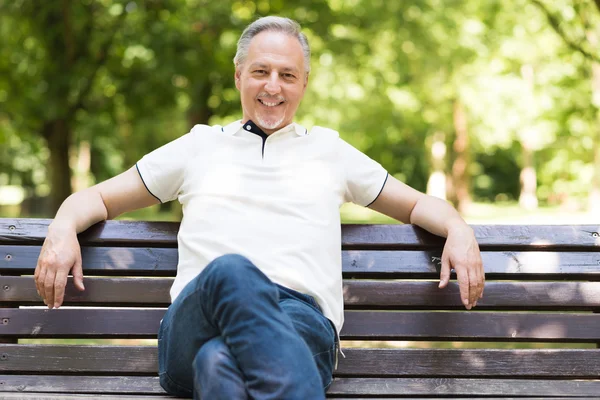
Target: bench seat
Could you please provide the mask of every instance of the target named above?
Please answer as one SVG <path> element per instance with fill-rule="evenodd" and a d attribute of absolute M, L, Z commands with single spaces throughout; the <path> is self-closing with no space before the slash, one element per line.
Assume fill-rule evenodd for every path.
<path fill-rule="evenodd" d="M 485 293 L 475 309 L 467 312 L 461 304 L 455 280 L 444 290 L 437 289 L 443 240 L 411 225 L 342 225 L 342 254 L 346 319 L 341 335 L 343 352 L 328 397 L 353 399 L 428 398 L 600 398 L 600 227 L 592 225 L 570 226 L 473 226 L 482 251 L 486 275 Z M 156 346 L 154 340 L 148 345 L 130 341 L 123 344 L 31 344 L 32 339 L 156 339 L 159 323 L 169 303 L 169 289 L 176 271 L 178 223 L 113 221 L 98 224 L 80 235 L 86 291 L 78 292 L 69 280 L 64 306 L 57 310 L 44 309 L 36 291 L 32 275 L 50 219 L 0 219 L 0 399 L 169 399 L 158 383 Z"/>

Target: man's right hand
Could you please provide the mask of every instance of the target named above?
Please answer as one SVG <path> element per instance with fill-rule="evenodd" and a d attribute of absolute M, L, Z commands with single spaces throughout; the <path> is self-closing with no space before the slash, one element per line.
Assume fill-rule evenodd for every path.
<path fill-rule="evenodd" d="M 95 223 L 116 217 L 122 213 L 160 203 L 160 201 L 149 193 L 135 166 L 119 175 L 92 187 L 73 194 L 66 199 L 60 207 L 54 220 L 50 226 L 36 266 L 34 278 L 38 293 L 49 308 L 59 308 L 63 302 L 68 273 L 72 271 L 76 288 L 84 290 L 82 269 L 81 250 L 77 237 L 77 233 L 83 232 Z"/>
<path fill-rule="evenodd" d="M 48 234 L 45 240 L 40 253 L 34 274 L 34 278 L 38 293 L 45 303 L 50 309 L 60 307 L 63 302 L 68 273 L 72 270 L 75 286 L 81 291 L 85 290 L 83 282 L 81 251 L 75 228 L 59 227 L 54 227 L 51 225 L 48 230 Z"/>

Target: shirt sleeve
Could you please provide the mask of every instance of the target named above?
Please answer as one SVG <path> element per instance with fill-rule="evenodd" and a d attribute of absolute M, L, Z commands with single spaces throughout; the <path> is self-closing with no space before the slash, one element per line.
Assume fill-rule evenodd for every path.
<path fill-rule="evenodd" d="M 185 169 L 189 161 L 196 152 L 199 133 L 202 129 L 202 125 L 196 125 L 190 132 L 145 155 L 142 159 L 137 162 L 136 167 L 144 184 L 150 193 L 160 201 L 164 203 L 176 199 L 181 189 L 183 182 Z"/>
<path fill-rule="evenodd" d="M 344 201 L 351 202 L 363 206 L 368 206 L 375 201 L 381 192 L 388 176 L 388 172 L 378 163 L 340 138 L 339 143 L 342 163 L 342 167 L 345 173 L 346 185 L 345 196 Z"/>

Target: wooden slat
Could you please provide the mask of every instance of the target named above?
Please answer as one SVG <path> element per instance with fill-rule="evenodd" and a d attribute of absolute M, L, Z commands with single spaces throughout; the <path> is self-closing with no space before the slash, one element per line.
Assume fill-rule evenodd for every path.
<path fill-rule="evenodd" d="M 477 310 L 566 310 L 579 311 L 600 309 L 600 282 L 487 282 L 485 289 L 485 297 L 478 302 Z M 344 280 L 344 297 L 346 309 L 376 309 L 380 308 L 425 309 L 464 309 L 460 300 L 458 284 L 452 282 L 444 289 L 439 289 L 437 282 L 399 281 L 370 281 Z M 70 277 L 66 288 L 65 305 L 99 305 L 124 306 L 167 307 L 170 303 L 169 290 L 173 282 L 173 278 L 101 278 L 91 277 L 85 279 L 86 291 L 81 292 L 75 288 Z M 9 303 L 25 305 L 43 305 L 39 297 L 32 277 L 1 277 L 0 303 Z"/>
<path fill-rule="evenodd" d="M 344 349 L 345 358 L 340 358 L 336 376 L 355 377 L 365 376 L 380 377 L 400 377 L 404 376 L 423 377 L 494 377 L 545 378 L 565 378 L 594 379 L 600 377 L 600 349 L 573 350 L 561 349 L 539 350 L 456 349 Z"/>
<path fill-rule="evenodd" d="M 550 279 L 568 275 L 572 279 L 587 279 L 591 280 L 600 278 L 600 252 L 576 252 L 520 251 L 481 251 L 482 259 L 487 278 L 495 279 Z M 441 252 L 437 250 L 413 251 L 368 251 L 351 250 L 342 252 L 343 271 L 347 277 L 356 277 L 360 278 L 369 277 L 399 277 L 410 275 L 414 277 L 439 278 L 439 273 L 441 269 Z"/>
<path fill-rule="evenodd" d="M 103 400 L 173 400 L 174 398 L 168 395 L 113 395 L 91 394 L 68 394 L 62 393 L 58 394 L 34 392 L 32 393 L 9 393 L 6 392 L 2 393 L 2 400 L 94 400 L 98 399 Z M 501 400 L 508 400 L 504 398 Z M 489 398 L 485 400 L 490 400 Z"/>
<path fill-rule="evenodd" d="M 597 342 L 600 335 L 600 314 L 529 313 L 485 312 L 385 312 L 347 311 L 345 324 L 341 333 L 342 339 L 375 340 L 423 340 L 516 341 L 580 342 Z M 155 338 L 160 321 L 165 311 L 161 309 L 148 310 L 63 309 L 58 310 L 24 309 L 0 309 L 0 320 L 6 320 L 7 324 L 0 324 L 0 336 L 28 338 L 69 337 L 109 338 L 114 337 L 137 338 Z"/>
<path fill-rule="evenodd" d="M 91 338 L 156 338 L 161 318 L 166 313 L 164 309 L 113 310 L 103 309 L 58 309 L 58 310 L 40 309 L 0 309 L 0 320 L 7 320 L 7 324 L 0 324 L 0 336 L 14 336 L 22 338 L 48 338 L 52 337 Z"/>
<path fill-rule="evenodd" d="M 600 308 L 600 282 L 493 282 L 486 282 L 484 290 L 484 297 L 478 301 L 476 310 L 582 310 L 596 310 Z M 456 282 L 452 282 L 444 289 L 438 289 L 438 282 L 398 281 L 368 281 L 344 280 L 344 301 L 346 309 L 403 308 L 430 309 L 463 309 L 459 294 L 459 287 Z"/>
<path fill-rule="evenodd" d="M 33 392 L 35 393 L 2 393 L 2 400 L 13 400 L 93 400 L 97 399 L 106 400 L 172 400 L 175 398 L 168 395 L 126 395 L 122 394 L 114 395 L 90 394 L 56 394 Z M 520 397 L 454 397 L 453 395 L 452 400 L 547 400 L 547 397 L 532 397 L 528 396 Z M 365 397 L 345 396 L 341 397 L 337 396 L 334 397 L 326 396 L 328 398 L 339 398 L 357 400 L 421 400 L 432 399 L 428 396 L 424 397 L 387 397 Z M 578 396 L 574 397 L 552 397 L 552 400 L 569 400 L 590 398 Z"/>
<path fill-rule="evenodd" d="M 69 376 L 41 375 L 0 375 L 0 393 L 5 392 L 18 392 L 22 393 L 33 392 L 60 393 L 117 393 L 142 395 L 155 394 L 165 394 L 164 390 L 160 387 L 158 376 Z"/>
<path fill-rule="evenodd" d="M 100 374 L 123 375 L 150 375 L 157 374 L 158 369 L 157 348 L 153 346 L 122 346 L 86 345 L 33 345 L 20 344 L 16 345 L 0 345 L 0 372 L 13 374 L 22 373 L 71 374 L 81 374 L 96 375 Z"/>
<path fill-rule="evenodd" d="M 509 279 L 542 279 L 563 278 L 589 280 L 600 279 L 600 252 L 555 252 L 483 251 L 482 257 L 488 278 Z M 410 276 L 412 278 L 434 278 L 439 277 L 441 254 L 439 250 L 413 251 L 365 251 L 351 250 L 342 252 L 343 276 L 359 278 L 398 278 Z M 93 247 L 83 246 L 82 252 L 84 275 L 126 275 L 175 276 L 178 258 L 176 249 L 162 248 L 106 247 Z M 0 274 L 33 274 L 40 251 L 41 246 L 0 245 Z"/>
<path fill-rule="evenodd" d="M 83 305 L 110 306 L 119 306 L 166 307 L 170 306 L 170 298 L 169 291 L 173 283 L 173 278 L 102 278 L 90 277 L 84 278 L 86 290 L 82 292 L 75 288 L 73 279 L 69 276 L 65 292 L 64 305 L 70 305 L 79 306 Z M 44 305 L 37 293 L 35 284 L 32 275 L 22 277 L 1 277 L 0 303 L 6 302 L 23 305 Z"/>
<path fill-rule="evenodd" d="M 561 248 L 600 249 L 600 227 L 596 225 L 540 225 L 536 226 L 514 225 L 474 225 L 474 230 L 481 248 L 512 248 L 535 247 L 539 249 L 548 248 Z M 155 247 L 175 247 L 179 223 L 168 222 L 108 221 L 97 224 L 80 235 L 80 243 L 85 244 L 138 244 Z M 342 244 L 348 248 L 421 248 L 440 247 L 443 240 L 412 225 L 347 225 L 342 226 Z M 15 219 L 5 218 L 0 220 L 0 242 L 9 243 L 29 243 L 42 241 L 47 232 L 47 227 L 51 221 L 47 219 Z"/>
<path fill-rule="evenodd" d="M 582 396 L 597 397 L 600 392 L 600 381 L 525 380 L 511 379 L 483 379 L 443 378 L 439 379 L 427 378 L 336 378 L 327 392 L 329 396 L 339 395 L 393 395 L 404 396 L 408 395 L 449 396 L 492 396 L 500 394 L 507 396 L 543 396 L 547 397 L 574 396 Z"/>
<path fill-rule="evenodd" d="M 328 392 L 328 397 L 389 396 L 496 396 L 500 394 L 505 396 L 580 397 L 596 397 L 600 390 L 600 381 L 503 379 L 425 378 L 336 378 Z M 157 377 L 105 377 L 83 376 L 46 376 L 0 375 L 0 392 L 18 392 L 22 393 L 35 392 L 64 393 L 118 393 L 143 395 L 148 394 L 164 394 Z"/>
<path fill-rule="evenodd" d="M 3 399 L 10 400 L 88 400 L 92 399 L 113 400 L 172 400 L 174 397 L 167 395 L 126 395 L 122 394 L 114 395 L 92 394 L 53 394 L 34 392 L 32 393 L 3 393 Z M 431 399 L 431 396 L 408 397 L 404 396 L 400 397 L 393 396 L 377 397 L 336 396 L 326 396 L 326 398 L 339 398 L 355 400 L 424 400 Z M 452 400 L 547 400 L 549 397 L 532 397 L 528 396 L 520 397 L 480 397 L 476 396 L 462 397 L 456 397 L 452 396 Z M 565 400 L 586 399 L 590 397 L 586 396 L 584 397 L 578 396 L 570 396 L 568 397 L 552 397 L 552 400 Z"/>
<path fill-rule="evenodd" d="M 163 395 L 112 395 L 90 394 L 58 394 L 38 393 L 2 393 L 2 399 L 11 400 L 94 400 L 96 399 L 107 400 L 173 400 L 173 396 Z M 489 397 L 452 397 L 453 400 L 547 400 L 547 397 Z M 370 397 L 366 398 L 362 397 L 351 397 L 343 396 L 344 399 L 361 400 L 419 400 L 430 399 L 430 397 Z M 583 399 L 586 397 L 553 397 L 552 400 L 564 400 Z M 341 398 L 336 396 L 335 398 Z"/>
<path fill-rule="evenodd" d="M 590 379 L 600 376 L 600 349 L 577 350 L 569 349 L 527 350 L 460 349 L 344 349 L 345 358 L 340 356 L 338 368 L 334 375 L 342 377 L 400 377 L 404 376 L 421 377 L 480 377 L 567 378 Z M 94 375 L 101 374 L 124 375 L 148 375 L 157 373 L 157 357 L 156 346 L 84 346 L 62 345 L 22 345 L 0 345 L 0 372 L 17 374 L 21 373 L 76 374 Z"/>
<path fill-rule="evenodd" d="M 98 247 L 82 246 L 82 262 L 85 275 L 139 275 L 162 276 L 174 276 L 176 271 L 178 259 L 177 248 L 162 248 L 108 247 Z M 17 272 L 21 274 L 33 274 L 41 249 L 40 245 L 0 245 L 0 272 L 5 271 Z"/>
<path fill-rule="evenodd" d="M 507 340 L 522 341 L 579 342 L 595 342 L 600 335 L 600 315 L 590 314 L 534 313 L 476 312 L 387 312 L 349 311 L 341 336 L 347 336 L 351 339 L 367 340 L 446 340 L 487 341 Z"/>
<path fill-rule="evenodd" d="M 109 243 L 131 245 L 140 244 L 155 247 L 176 247 L 177 243 L 176 238 L 180 223 L 168 222 L 122 221 L 106 221 L 94 225 L 78 236 L 81 245 L 96 244 L 105 244 Z M 0 218 L 0 243 L 12 244 L 21 243 L 38 243 L 43 241 L 47 233 L 47 229 L 52 220 L 27 218 L 22 219 Z"/>

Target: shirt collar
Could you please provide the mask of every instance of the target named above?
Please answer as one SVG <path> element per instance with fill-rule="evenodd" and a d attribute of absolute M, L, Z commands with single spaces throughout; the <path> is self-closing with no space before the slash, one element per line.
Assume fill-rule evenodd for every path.
<path fill-rule="evenodd" d="M 247 130 L 244 124 L 242 124 L 242 120 L 239 120 L 222 127 L 222 131 L 226 134 L 232 136 L 238 132 L 242 129 Z M 273 133 L 294 131 L 298 136 L 304 136 L 308 134 L 308 132 L 306 128 L 296 123 L 292 123 Z"/>

